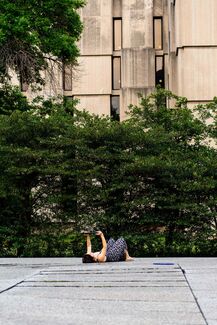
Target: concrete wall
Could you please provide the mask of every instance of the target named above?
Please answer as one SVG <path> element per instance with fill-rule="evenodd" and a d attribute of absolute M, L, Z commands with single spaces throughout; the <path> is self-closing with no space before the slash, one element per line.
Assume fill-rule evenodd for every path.
<path fill-rule="evenodd" d="M 79 101 L 77 108 L 81 110 L 86 110 L 97 115 L 110 115 L 110 96 L 108 95 L 92 95 L 88 96 L 75 96 Z"/>
<path fill-rule="evenodd" d="M 122 108 L 120 112 L 120 120 L 124 120 L 128 118 L 128 114 L 129 110 L 128 108 L 130 104 L 137 105 L 141 104 L 140 103 L 140 95 L 145 96 L 153 90 L 155 89 L 153 88 L 154 89 L 147 88 L 143 88 L 145 87 L 140 88 L 136 87 L 138 88 L 128 88 L 122 89 L 120 100 L 121 100 L 121 106 Z"/>
<path fill-rule="evenodd" d="M 122 88 L 143 88 L 154 87 L 155 81 L 154 71 L 155 57 L 155 52 L 152 48 L 148 49 L 144 48 L 140 49 L 136 48 L 130 49 L 123 49 L 122 52 Z"/>
<path fill-rule="evenodd" d="M 176 0 L 175 9 L 176 47 L 186 46 L 188 45 L 192 46 L 199 45 L 217 45 L 217 0 Z"/>
<path fill-rule="evenodd" d="M 146 47 L 152 47 L 153 45 L 153 0 L 122 0 L 123 29 L 123 48 Z"/>
<path fill-rule="evenodd" d="M 217 48 L 205 47 L 200 48 L 196 47 L 190 48 L 185 48 L 179 51 L 177 58 L 177 64 L 178 68 L 177 72 L 178 80 L 178 93 L 179 95 L 187 97 L 189 101 L 197 101 L 212 100 L 217 94 Z"/>
<path fill-rule="evenodd" d="M 76 77 L 73 81 L 73 89 L 72 94 L 81 101 L 77 108 L 84 108 L 93 113 L 101 115 L 105 114 L 110 115 L 110 97 L 112 90 L 112 76 L 111 72 L 112 66 L 111 64 L 112 60 L 111 58 L 113 49 L 113 23 L 112 19 L 113 11 L 113 0 L 88 0 L 86 6 L 79 11 L 84 25 L 84 30 L 79 44 L 81 56 L 79 59 L 79 66 L 77 70 Z"/>
<path fill-rule="evenodd" d="M 170 61 L 170 86 L 171 90 L 181 96 L 185 96 L 191 101 L 199 102 L 202 101 L 210 101 L 217 93 L 216 87 L 217 81 L 217 0 L 176 0 L 175 7 L 171 4 L 169 14 L 171 34 Z"/>
<path fill-rule="evenodd" d="M 79 65 L 76 78 L 77 80 L 73 81 L 73 94 L 76 95 L 103 94 L 111 94 L 111 56 L 103 56 L 99 55 L 97 56 L 81 56 L 79 59 Z"/>
<path fill-rule="evenodd" d="M 140 100 L 139 99 L 138 94 L 146 94 L 152 91 L 155 85 L 155 52 L 153 49 L 153 7 L 154 5 L 153 0 L 122 0 L 122 10 L 123 32 L 122 39 L 123 37 L 123 47 L 121 52 L 122 66 L 121 106 L 120 115 L 121 121 L 127 117 L 126 113 L 130 104 L 138 104 Z"/>
<path fill-rule="evenodd" d="M 81 55 L 95 55 L 112 54 L 112 0 L 88 0 L 86 5 L 80 12 L 81 18 L 84 25 L 84 29 L 81 40 L 79 43 L 79 46 L 81 51 Z"/>
<path fill-rule="evenodd" d="M 32 90 L 31 86 L 28 86 L 28 90 L 23 93 L 31 100 L 35 98 L 37 96 L 43 96 L 46 98 L 55 97 L 58 95 L 64 95 L 63 87 L 62 70 L 57 66 L 53 65 L 51 70 L 50 72 L 46 71 L 41 75 L 44 76 L 45 80 L 45 84 L 37 87 L 38 89 L 36 92 L 34 88 Z M 20 84 L 16 77 L 12 78 L 17 81 L 12 83 L 17 85 Z M 71 92 L 67 92 L 67 95 L 71 96 Z"/>

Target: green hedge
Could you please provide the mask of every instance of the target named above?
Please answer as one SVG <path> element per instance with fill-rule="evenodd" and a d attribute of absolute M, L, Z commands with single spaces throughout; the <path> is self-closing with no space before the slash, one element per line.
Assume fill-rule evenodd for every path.
<path fill-rule="evenodd" d="M 51 228 L 44 232 L 32 234 L 25 242 L 13 234 L 15 230 L 7 228 L 0 228 L 0 257 L 14 257 L 18 256 L 19 247 L 22 245 L 24 246 L 22 257 L 78 257 L 83 255 L 86 249 L 86 245 L 84 236 L 78 233 L 67 231 L 60 232 L 56 229 Z M 164 233 L 144 233 L 142 234 L 121 234 L 126 240 L 130 254 L 135 257 L 186 256 L 217 256 L 217 243 L 215 239 L 210 236 L 209 240 L 205 235 L 196 235 L 189 238 L 188 234 L 175 233 L 173 242 L 170 246 L 166 246 L 166 238 Z M 92 237 L 92 248 L 96 251 L 100 249 L 100 240 L 96 237 Z"/>

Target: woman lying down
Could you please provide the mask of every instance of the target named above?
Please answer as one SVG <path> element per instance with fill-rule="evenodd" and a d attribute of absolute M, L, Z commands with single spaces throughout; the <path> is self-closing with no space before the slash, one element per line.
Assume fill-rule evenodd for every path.
<path fill-rule="evenodd" d="M 82 259 L 83 263 L 93 263 L 98 262 L 102 263 L 107 262 L 130 261 L 134 260 L 133 259 L 133 258 L 129 256 L 128 250 L 126 242 L 122 237 L 115 241 L 113 238 L 110 238 L 108 242 L 106 242 L 105 238 L 102 232 L 103 231 L 98 231 L 97 230 L 96 235 L 100 237 L 102 242 L 102 248 L 100 251 L 96 252 L 92 252 L 90 234 L 88 233 L 85 234 L 86 238 L 87 248 L 87 252 L 83 257 Z"/>

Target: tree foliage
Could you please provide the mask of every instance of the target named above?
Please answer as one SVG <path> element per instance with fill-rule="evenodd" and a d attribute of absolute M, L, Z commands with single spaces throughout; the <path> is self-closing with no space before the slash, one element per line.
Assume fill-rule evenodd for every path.
<path fill-rule="evenodd" d="M 185 98 L 178 98 L 168 91 L 158 90 L 157 92 L 141 100 L 141 107 L 132 107 L 132 121 L 140 127 L 145 128 L 144 136 L 146 140 L 138 147 L 137 154 L 138 163 L 137 165 L 138 171 L 136 177 L 141 179 L 142 188 L 144 192 L 139 194 L 139 201 L 143 196 L 146 202 L 142 202 L 142 209 L 141 211 L 144 218 L 144 207 L 147 209 L 146 218 L 153 222 L 163 227 L 166 237 L 166 246 L 172 247 L 175 232 L 186 232 L 187 236 L 192 236 L 198 233 L 206 233 L 207 228 L 216 230 L 216 214 L 215 210 L 216 204 L 216 149 L 205 144 L 206 139 L 209 135 L 209 129 L 206 119 L 203 119 L 197 107 L 194 112 L 187 107 Z M 176 98 L 176 108 L 167 108 L 165 104 L 167 100 Z M 207 117 L 211 112 L 210 107 L 203 106 L 203 117 L 206 110 Z M 149 201 L 146 205 L 147 197 Z"/>
<path fill-rule="evenodd" d="M 41 73 L 44 69 L 48 70 L 52 61 L 59 63 L 66 63 L 75 64 L 79 51 L 76 43 L 80 36 L 82 31 L 82 24 L 77 9 L 84 5 L 86 1 L 80 0 L 33 0 L 29 1 L 17 0 L 6 0 L 0 2 L 0 70 L 3 80 L 8 75 L 9 69 L 15 70 L 19 77 L 24 81 L 30 83 L 43 81 Z"/>
<path fill-rule="evenodd" d="M 0 89 L 0 115 L 9 115 L 14 111 L 18 110 L 22 112 L 22 111 L 26 111 L 30 110 L 31 106 L 28 102 L 27 98 L 21 93 L 19 88 L 15 86 L 13 87 L 6 83 L 5 82 Z"/>
<path fill-rule="evenodd" d="M 0 215 L 1 225 L 0 230 L 1 250 L 3 255 L 71 255 L 81 254 L 83 246 L 79 233 L 85 226 L 100 227 L 109 236 L 125 236 L 137 255 L 198 255 L 202 254 L 215 255 L 217 251 L 216 242 L 217 221 L 216 217 L 217 185 L 217 153 L 216 148 L 207 144 L 209 140 L 216 141 L 215 99 L 212 104 L 195 107 L 195 112 L 187 107 L 186 99 L 175 96 L 170 92 L 159 89 L 146 98 L 141 98 L 141 106 L 131 106 L 129 118 L 122 123 L 76 110 L 76 102 L 47 100 L 37 103 L 33 103 L 21 111 L 14 109 L 0 115 L 0 167 L 2 172 L 0 178 Z M 165 103 L 175 99 L 175 107 L 166 107 Z"/>

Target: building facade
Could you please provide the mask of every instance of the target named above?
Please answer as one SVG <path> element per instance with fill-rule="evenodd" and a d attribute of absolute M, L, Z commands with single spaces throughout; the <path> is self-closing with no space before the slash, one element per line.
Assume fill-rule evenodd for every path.
<path fill-rule="evenodd" d="M 79 65 L 74 74 L 69 67 L 65 67 L 62 76 L 58 76 L 59 83 L 57 84 L 56 91 L 70 97 L 79 98 L 79 107 L 100 115 L 105 114 L 121 120 L 125 119 L 128 105 L 139 103 L 138 94 L 147 94 L 154 90 L 155 86 L 159 84 L 178 95 L 187 97 L 190 104 L 210 101 L 217 93 L 217 0 L 87 0 L 87 4 L 80 12 L 84 27 L 83 35 L 79 43 L 80 50 Z M 53 95 L 53 90 L 47 85 L 43 91 L 48 95 Z"/>
<path fill-rule="evenodd" d="M 217 64 L 217 1 L 213 0 L 173 0 L 168 5 L 168 34 L 170 35 L 168 47 L 168 54 L 167 71 L 168 79 L 167 87 L 177 94 L 188 98 L 189 104 L 194 104 L 202 102 L 209 102 L 213 97 L 217 95 Z"/>
<path fill-rule="evenodd" d="M 156 19 L 156 34 L 162 38 L 162 29 L 163 3 L 157 5 L 155 14 L 153 0 L 89 0 L 85 8 L 81 9 L 81 16 L 84 23 L 84 29 L 82 38 L 79 45 L 81 52 L 81 56 L 79 60 L 80 66 L 80 72 L 77 80 L 73 81 L 72 91 L 74 96 L 80 99 L 80 107 L 88 107 L 88 110 L 100 114 L 110 115 L 118 119 L 125 119 L 128 105 L 138 103 L 138 93 L 146 94 L 154 89 L 155 85 L 155 49 L 153 45 L 153 37 L 154 33 L 153 16 L 160 16 L 159 20 Z M 158 53 L 163 59 L 163 45 L 161 41 L 158 49 Z"/>

